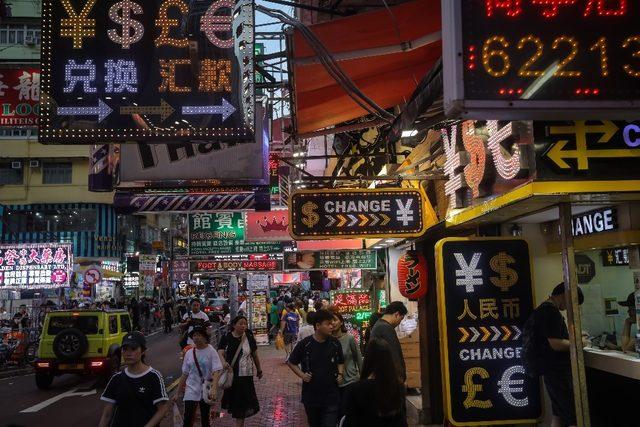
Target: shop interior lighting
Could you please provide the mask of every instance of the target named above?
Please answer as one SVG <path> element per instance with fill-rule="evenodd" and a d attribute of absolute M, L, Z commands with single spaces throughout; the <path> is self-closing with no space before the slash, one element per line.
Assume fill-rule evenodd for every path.
<path fill-rule="evenodd" d="M 403 138 L 407 138 L 416 136 L 418 133 L 418 131 L 416 130 L 403 130 L 401 136 Z"/>

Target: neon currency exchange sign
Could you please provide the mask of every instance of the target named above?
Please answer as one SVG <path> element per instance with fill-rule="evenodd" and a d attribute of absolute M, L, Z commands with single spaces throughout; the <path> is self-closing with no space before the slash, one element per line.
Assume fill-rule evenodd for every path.
<path fill-rule="evenodd" d="M 235 2 L 228 0 L 189 2 L 182 0 L 123 0 L 106 3 L 93 0 L 45 0 L 43 4 L 42 71 L 42 112 L 40 124 L 40 141 L 47 143 L 111 142 L 141 140 L 161 141 L 226 139 L 252 141 L 254 129 L 253 56 L 253 3 L 249 0 Z"/>

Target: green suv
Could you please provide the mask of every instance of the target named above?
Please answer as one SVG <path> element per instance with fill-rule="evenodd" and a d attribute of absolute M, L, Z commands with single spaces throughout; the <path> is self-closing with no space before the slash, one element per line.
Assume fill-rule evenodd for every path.
<path fill-rule="evenodd" d="M 120 345 L 124 336 L 133 330 L 129 314 L 126 310 L 62 310 L 47 313 L 44 323 L 36 359 L 34 363 L 36 384 L 39 389 L 46 389 L 50 387 L 55 376 L 67 373 L 84 374 L 100 374 L 106 379 L 119 370 L 121 358 Z"/>

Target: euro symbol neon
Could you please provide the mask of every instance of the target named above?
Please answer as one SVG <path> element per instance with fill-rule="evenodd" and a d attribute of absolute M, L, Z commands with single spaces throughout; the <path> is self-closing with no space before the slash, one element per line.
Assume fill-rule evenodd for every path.
<path fill-rule="evenodd" d="M 528 397 L 520 398 L 513 397 L 513 393 L 522 393 L 524 390 L 524 376 L 525 372 L 523 366 L 517 365 L 509 368 L 504 372 L 501 378 L 497 383 L 499 387 L 498 393 L 502 394 L 505 399 L 511 406 L 518 407 L 523 407 L 529 405 Z M 514 374 L 519 374 L 523 375 L 523 379 L 512 379 Z"/>
<path fill-rule="evenodd" d="M 463 403 L 466 410 L 473 407 L 483 409 L 487 409 L 493 407 L 493 405 L 490 399 L 484 400 L 480 400 L 476 399 L 476 394 L 483 391 L 483 386 L 480 384 L 475 384 L 473 380 L 476 375 L 483 379 L 489 379 L 489 374 L 483 367 L 474 367 L 467 370 L 464 376 L 465 385 L 462 386 L 462 391 L 466 393 L 467 395 Z"/>

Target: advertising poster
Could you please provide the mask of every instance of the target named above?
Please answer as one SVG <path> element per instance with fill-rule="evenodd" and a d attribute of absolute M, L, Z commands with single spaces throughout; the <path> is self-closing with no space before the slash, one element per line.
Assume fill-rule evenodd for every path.
<path fill-rule="evenodd" d="M 2 100 L 2 109 L 0 109 L 0 127 L 11 127 L 34 126 L 38 126 L 40 91 L 40 68 L 33 68 L 22 67 L 20 68 L 0 68 L 0 97 Z"/>
<path fill-rule="evenodd" d="M 357 289 L 350 289 L 346 290 L 330 291 L 330 303 L 338 313 L 343 316 L 348 333 L 352 334 L 359 345 L 361 344 L 364 336 L 364 330 L 368 327 L 370 318 L 372 313 L 370 291 Z"/>
<path fill-rule="evenodd" d="M 372 250 L 362 250 L 354 251 L 302 251 L 285 253 L 285 270 L 292 271 L 300 270 L 304 271 L 311 270 L 344 269 L 377 269 L 377 260 L 376 251 Z"/>
<path fill-rule="evenodd" d="M 253 332 L 258 345 L 269 345 L 268 328 L 268 324 L 267 301 L 269 289 L 269 275 L 252 274 L 247 277 L 247 286 L 249 291 L 248 308 L 249 327 Z"/>
<path fill-rule="evenodd" d="M 59 243 L 47 243 L 19 244 L 0 244 L 0 289 L 13 289 L 20 290 L 57 288 L 69 285 L 73 262 L 73 255 L 71 244 Z"/>
<path fill-rule="evenodd" d="M 481 238 L 476 239 L 450 238 L 439 241 L 436 247 L 439 317 L 441 336 L 441 354 L 443 369 L 444 398 L 447 417 L 453 425 L 481 425 L 535 423 L 541 415 L 540 381 L 525 372 L 521 355 L 523 343 L 522 332 L 524 324 L 533 311 L 532 282 L 528 243 L 521 239 Z"/>
<path fill-rule="evenodd" d="M 216 212 L 214 213 L 197 213 L 189 215 L 189 255 L 194 256 L 221 255 L 258 253 L 273 253 L 282 251 L 282 245 L 278 242 L 245 242 L 245 225 L 243 212 Z"/>
<path fill-rule="evenodd" d="M 292 239 L 288 231 L 289 218 L 289 214 L 288 210 L 277 210 L 279 211 L 261 212 L 247 212 L 246 216 L 245 231 L 245 241 L 289 241 Z"/>

